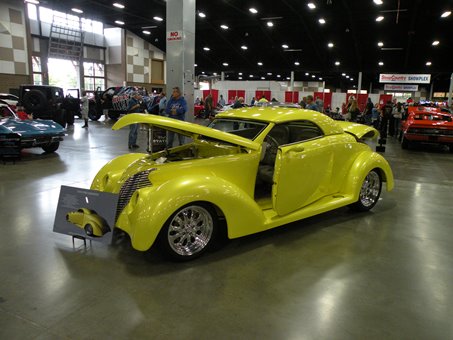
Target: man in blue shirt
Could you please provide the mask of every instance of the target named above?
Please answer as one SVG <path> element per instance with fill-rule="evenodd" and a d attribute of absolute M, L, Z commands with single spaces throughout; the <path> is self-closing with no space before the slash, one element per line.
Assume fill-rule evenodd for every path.
<path fill-rule="evenodd" d="M 313 100 L 313 96 L 309 95 L 306 98 L 306 105 L 305 109 L 316 111 L 319 111 L 319 109 L 315 102 Z"/>
<path fill-rule="evenodd" d="M 166 110 L 166 114 L 171 118 L 180 120 L 185 121 L 185 114 L 187 111 L 187 104 L 186 100 L 182 96 L 179 87 L 174 87 L 173 89 L 171 98 L 167 102 Z M 174 132 L 168 130 L 167 137 L 167 148 L 173 147 L 174 136 Z M 182 145 L 184 142 L 184 136 L 179 134 L 178 133 L 179 145 Z"/>

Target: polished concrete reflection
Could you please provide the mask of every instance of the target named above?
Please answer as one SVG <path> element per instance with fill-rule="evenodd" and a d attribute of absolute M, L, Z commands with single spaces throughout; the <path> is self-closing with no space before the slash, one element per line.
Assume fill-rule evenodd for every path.
<path fill-rule="evenodd" d="M 180 264 L 163 261 L 156 251 L 141 253 L 131 249 L 127 239 L 112 247 L 94 243 L 86 248 L 77 240 L 74 248 L 70 237 L 52 232 L 60 185 L 88 187 L 98 169 L 113 157 L 127 152 L 127 129 L 113 132 L 105 122 L 91 122 L 88 130 L 82 129 L 80 119 L 54 155 L 42 155 L 40 149 L 23 151 L 22 161 L 0 165 L 1 224 L 0 253 L 0 339 L 306 339 L 453 339 L 453 154 L 436 147 L 428 147 L 403 152 L 394 140 L 389 140 L 386 156 L 393 168 L 395 176 L 395 191 L 384 193 L 378 205 L 369 213 L 356 214 L 345 208 L 257 235 L 229 241 L 219 249 L 193 262 Z M 145 151 L 145 132 L 139 132 L 139 150 Z"/>

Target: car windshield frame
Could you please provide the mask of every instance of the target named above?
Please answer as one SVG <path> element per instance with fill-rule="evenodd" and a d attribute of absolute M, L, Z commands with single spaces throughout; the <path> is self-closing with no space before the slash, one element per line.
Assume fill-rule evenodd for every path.
<path fill-rule="evenodd" d="M 207 126 L 209 128 L 225 132 L 239 136 L 253 141 L 262 133 L 269 124 L 268 122 L 258 121 L 249 119 L 237 118 L 227 118 L 223 117 L 221 118 L 216 118 L 210 122 Z"/>
<path fill-rule="evenodd" d="M 1 120 L 11 118 L 16 119 L 17 117 L 14 111 L 7 105 L 4 105 L 3 103 L 1 104 L 0 105 L 1 112 L 0 117 Z M 8 112 L 8 116 L 4 114 L 4 112 Z"/>

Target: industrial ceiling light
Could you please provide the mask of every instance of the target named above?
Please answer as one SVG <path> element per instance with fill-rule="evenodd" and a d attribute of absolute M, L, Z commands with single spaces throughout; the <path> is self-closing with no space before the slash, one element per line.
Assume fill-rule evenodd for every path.
<path fill-rule="evenodd" d="M 318 20 L 320 24 L 325 24 L 326 22 L 324 18 L 321 18 Z"/>
<path fill-rule="evenodd" d="M 384 64 L 381 60 L 378 64 L 379 66 L 383 66 Z"/>
<path fill-rule="evenodd" d="M 144 30 L 141 32 L 146 35 L 150 35 L 152 33 L 150 31 Z"/>
<path fill-rule="evenodd" d="M 119 3 L 113 3 L 113 6 L 120 9 L 124 9 L 125 7 L 123 4 Z"/>
<path fill-rule="evenodd" d="M 384 18 L 383 16 L 379 16 L 375 19 L 377 22 L 381 22 Z"/>
<path fill-rule="evenodd" d="M 244 74 L 241 72 L 239 72 L 238 75 L 242 76 Z"/>
<path fill-rule="evenodd" d="M 451 15 L 451 11 L 446 11 L 440 16 L 443 18 L 445 18 Z"/>
<path fill-rule="evenodd" d="M 313 75 L 312 74 L 312 78 L 315 78 L 317 76 Z"/>
<path fill-rule="evenodd" d="M 263 80 L 265 80 L 265 77 L 263 76 L 260 78 Z"/>
<path fill-rule="evenodd" d="M 318 79 L 321 81 L 324 79 L 321 77 Z"/>
<path fill-rule="evenodd" d="M 221 27 L 221 28 L 225 30 L 229 29 L 230 28 L 226 25 L 223 24 L 219 26 Z"/>
<path fill-rule="evenodd" d="M 294 65 L 298 66 L 301 64 L 297 61 L 293 63 L 295 64 Z"/>
<path fill-rule="evenodd" d="M 242 77 L 238 77 L 239 81 L 240 80 L 244 79 Z"/>
<path fill-rule="evenodd" d="M 431 66 L 432 64 L 432 62 L 428 61 L 426 62 L 426 66 Z"/>
<path fill-rule="evenodd" d="M 338 62 L 337 60 L 335 63 L 336 66 L 339 66 L 340 64 L 339 60 Z"/>
<path fill-rule="evenodd" d="M 272 75 L 272 73 L 270 72 L 268 72 L 267 75 Z"/>
<path fill-rule="evenodd" d="M 373 0 L 373 2 L 377 5 L 382 5 L 383 3 L 383 1 L 381 0 Z"/>
<path fill-rule="evenodd" d="M 279 74 L 277 74 L 277 78 L 280 78 L 282 76 Z"/>
<path fill-rule="evenodd" d="M 227 66 L 229 66 L 228 62 L 227 64 L 225 61 L 222 65 L 226 67 Z"/>
<path fill-rule="evenodd" d="M 309 76 L 309 73 L 305 73 L 305 76 Z"/>
<path fill-rule="evenodd" d="M 76 13 L 81 14 L 83 13 L 83 10 L 76 8 L 72 8 L 71 10 Z"/>
<path fill-rule="evenodd" d="M 37 0 L 25 0 L 26 4 L 27 3 L 38 5 L 39 3 L 39 1 Z"/>
<path fill-rule="evenodd" d="M 334 46 L 335 45 L 331 42 L 329 42 L 328 45 L 329 48 L 333 48 Z"/>
<path fill-rule="evenodd" d="M 290 80 L 290 77 L 286 77 L 287 80 Z"/>
<path fill-rule="evenodd" d="M 199 65 L 195 64 L 194 63 L 194 67 L 197 67 Z"/>
<path fill-rule="evenodd" d="M 282 48 L 287 49 L 289 46 L 287 44 L 283 44 L 282 47 Z"/>
<path fill-rule="evenodd" d="M 114 22 L 119 25 L 124 25 L 125 23 L 123 21 L 117 20 Z"/>
<path fill-rule="evenodd" d="M 313 10 L 314 8 L 315 10 L 316 6 L 314 3 L 311 2 L 307 4 L 308 7 Z"/>
<path fill-rule="evenodd" d="M 251 74 L 248 76 L 251 78 L 255 77 Z"/>
<path fill-rule="evenodd" d="M 254 14 L 258 13 L 258 11 L 254 8 L 249 8 L 249 11 Z"/>
<path fill-rule="evenodd" d="M 248 47 L 244 45 L 243 46 L 242 44 L 241 49 L 246 50 L 248 49 Z"/>
<path fill-rule="evenodd" d="M 199 17 L 204 18 L 206 17 L 206 14 L 202 12 L 199 12 L 198 15 Z"/>
<path fill-rule="evenodd" d="M 380 47 L 382 47 L 384 45 L 383 42 L 378 42 L 377 46 L 378 45 Z"/>
<path fill-rule="evenodd" d="M 163 21 L 163 18 L 162 18 L 158 16 L 154 16 L 153 19 L 160 22 Z"/>
<path fill-rule="evenodd" d="M 203 47 L 203 50 L 208 51 L 210 51 L 210 48 L 208 47 Z"/>
<path fill-rule="evenodd" d="M 344 73 L 342 73 L 342 76 L 346 76 L 346 74 Z"/>
<path fill-rule="evenodd" d="M 440 42 L 437 40 L 435 41 L 433 41 L 432 45 L 435 46 L 439 45 Z"/>
<path fill-rule="evenodd" d="M 262 66 L 264 64 L 261 62 L 257 62 L 258 67 L 259 66 Z"/>
<path fill-rule="evenodd" d="M 272 21 L 268 21 L 267 24 L 268 27 L 273 27 L 274 25 Z"/>

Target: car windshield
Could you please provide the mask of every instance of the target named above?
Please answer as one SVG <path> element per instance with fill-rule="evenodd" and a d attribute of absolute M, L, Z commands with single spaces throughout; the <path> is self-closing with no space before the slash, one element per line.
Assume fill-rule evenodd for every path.
<path fill-rule="evenodd" d="M 249 120 L 237 119 L 225 119 L 223 118 L 219 119 L 214 119 L 207 127 L 237 135 L 248 139 L 253 140 L 260 134 L 267 125 L 266 123 Z"/>

